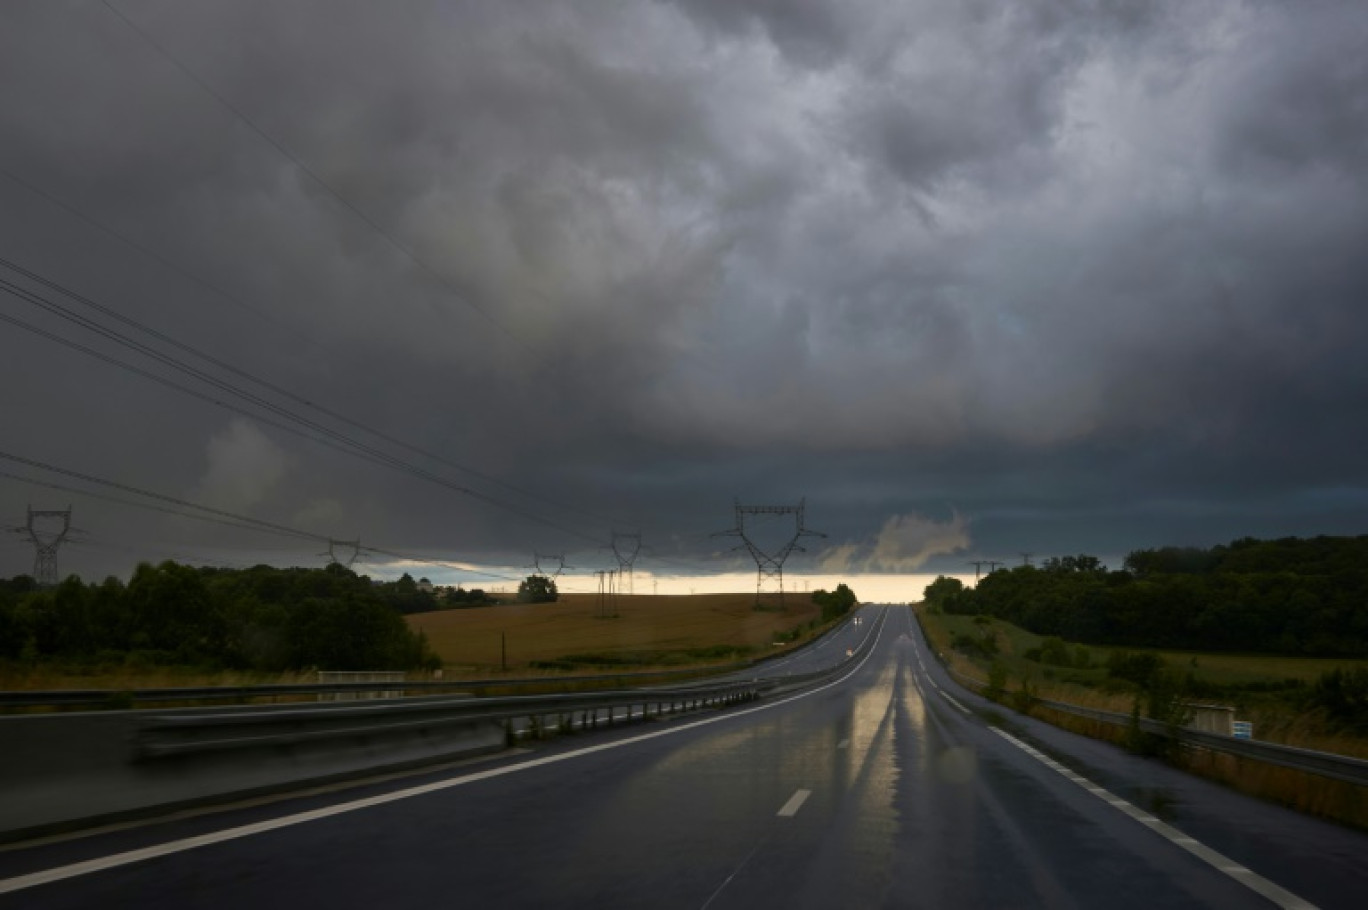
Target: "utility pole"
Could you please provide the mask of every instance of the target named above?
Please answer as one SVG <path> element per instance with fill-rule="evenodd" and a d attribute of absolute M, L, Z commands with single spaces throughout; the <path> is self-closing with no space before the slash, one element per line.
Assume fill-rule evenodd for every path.
<path fill-rule="evenodd" d="M 998 568 L 1005 565 L 1005 563 L 997 561 L 987 561 L 989 575 Z"/>
<path fill-rule="evenodd" d="M 746 550 L 756 562 L 757 570 L 756 609 L 761 607 L 761 596 L 767 584 L 775 588 L 779 596 L 780 609 L 784 609 L 783 565 L 793 552 L 806 552 L 799 542 L 804 537 L 817 537 L 826 538 L 825 534 L 806 529 L 804 522 L 805 504 L 804 498 L 795 506 L 742 506 L 738 500 L 734 503 L 736 526 L 732 529 L 715 533 L 713 537 L 731 536 L 740 538 L 742 542 L 735 550 Z M 759 516 L 793 516 L 795 528 L 785 543 L 771 550 L 760 547 L 747 530 L 747 517 L 753 519 Z"/>
<path fill-rule="evenodd" d="M 972 560 L 967 562 L 967 564 L 974 566 L 976 571 L 975 580 L 977 584 L 980 577 L 982 566 L 983 566 L 989 563 L 985 560 Z"/>
<path fill-rule="evenodd" d="M 1022 557 L 1022 566 L 1031 566 L 1032 564 L 1031 559 L 1034 554 L 1030 552 L 1023 551 L 1018 554 Z"/>
<path fill-rule="evenodd" d="M 35 510 L 30 506 L 27 511 L 26 533 L 35 547 L 35 558 L 33 576 L 39 588 L 53 588 L 58 582 L 56 559 L 58 548 L 65 540 L 70 530 L 71 506 L 66 510 Z M 39 527 L 38 525 L 58 522 L 62 525 L 60 530 Z"/>

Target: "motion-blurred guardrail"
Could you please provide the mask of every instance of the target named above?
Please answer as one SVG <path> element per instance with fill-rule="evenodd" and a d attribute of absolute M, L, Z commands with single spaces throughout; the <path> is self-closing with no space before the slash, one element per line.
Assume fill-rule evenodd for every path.
<path fill-rule="evenodd" d="M 711 707 L 723 707 L 756 699 L 777 683 L 771 680 L 754 680 L 683 689 L 653 689 L 532 696 L 375 701 L 362 705 L 323 706 L 264 711 L 257 709 L 195 713 L 146 714 L 140 717 L 135 739 L 136 759 L 143 760 L 255 748 L 296 746 L 340 739 L 379 740 L 399 734 L 429 735 L 448 727 L 470 726 L 485 722 L 527 721 L 531 730 L 588 729 L 632 719 Z"/>
<path fill-rule="evenodd" d="M 288 683 L 235 686 L 176 687 L 125 690 L 107 689 L 21 690 L 0 692 L 0 707 L 20 707 L 101 708 L 128 702 L 127 706 L 175 702 L 246 701 L 262 698 L 277 698 L 351 693 L 355 694 L 397 690 L 406 693 L 434 693 L 473 692 L 490 689 L 587 683 L 615 683 L 620 685 L 638 679 L 664 679 L 730 672 L 754 666 L 750 661 L 711 667 L 623 673 L 495 679 L 383 682 Z"/>
<path fill-rule="evenodd" d="M 585 730 L 694 710 L 722 708 L 823 683 L 851 670 L 873 648 L 879 623 L 846 659 L 814 673 L 738 676 L 669 686 L 568 693 L 482 697 L 426 696 L 365 701 L 0 715 L 0 798 L 0 842 L 192 806 L 443 761 L 502 749 L 512 737 Z M 356 690 L 356 684 L 324 684 L 299 687 L 272 687 L 298 694 Z M 467 680 L 448 684 L 464 689 L 473 688 Z M 394 682 L 362 685 L 395 688 Z"/>

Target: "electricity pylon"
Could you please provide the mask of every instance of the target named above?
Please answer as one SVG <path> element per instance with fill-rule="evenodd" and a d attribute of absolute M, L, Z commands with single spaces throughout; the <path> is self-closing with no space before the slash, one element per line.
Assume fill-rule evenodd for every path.
<path fill-rule="evenodd" d="M 967 564 L 974 566 L 976 571 L 975 579 L 977 584 L 977 582 L 980 578 L 982 566 L 988 563 L 986 560 L 972 560 L 967 562 Z"/>
<path fill-rule="evenodd" d="M 619 571 L 625 583 L 622 586 L 627 594 L 634 594 L 634 578 L 633 571 L 635 561 L 641 549 L 641 537 L 640 533 L 627 534 L 614 531 L 611 538 L 611 546 L 619 566 Z"/>
<path fill-rule="evenodd" d="M 757 564 L 756 608 L 760 607 L 761 597 L 768 583 L 775 587 L 779 596 L 780 608 L 784 609 L 783 565 L 792 552 L 806 552 L 799 542 L 803 537 L 827 537 L 824 533 L 808 530 L 804 524 L 805 498 L 796 506 L 742 506 L 738 500 L 734 503 L 736 523 L 735 528 L 713 534 L 713 537 L 732 536 L 741 538 L 742 543 L 734 549 L 748 551 Z M 795 530 L 786 542 L 771 552 L 758 545 L 747 532 L 746 518 L 763 515 L 794 516 Z"/>
<path fill-rule="evenodd" d="M 598 598 L 599 618 L 614 618 L 618 616 L 617 604 L 616 600 L 618 579 L 618 570 L 598 570 L 594 573 L 598 578 Z"/>
<path fill-rule="evenodd" d="M 327 552 L 319 555 L 327 556 L 329 565 L 337 564 L 349 569 L 359 556 L 361 549 L 359 538 L 354 541 L 335 540 L 329 539 Z M 338 551 L 341 551 L 345 559 L 337 557 Z"/>
<path fill-rule="evenodd" d="M 34 579 L 37 585 L 42 588 L 54 587 L 57 583 L 57 574 L 56 555 L 59 547 L 70 531 L 71 508 L 64 510 L 35 510 L 28 506 L 26 529 L 29 538 L 35 547 Z M 61 531 L 45 530 L 36 526 L 35 520 L 47 519 L 59 519 L 61 523 Z"/>
<path fill-rule="evenodd" d="M 533 552 L 533 564 L 530 568 L 534 569 L 535 573 L 540 576 L 549 578 L 554 582 L 565 570 L 575 568 L 566 564 L 564 554 L 542 554 Z M 549 573 L 541 567 L 544 560 L 549 566 L 554 561 L 557 567 L 554 571 Z"/>

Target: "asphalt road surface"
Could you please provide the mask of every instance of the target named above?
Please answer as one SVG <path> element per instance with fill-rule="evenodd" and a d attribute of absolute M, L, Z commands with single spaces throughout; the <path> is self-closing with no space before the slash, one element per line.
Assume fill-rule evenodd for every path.
<path fill-rule="evenodd" d="M 427 773 L 0 852 L 0 907 L 230 907 L 234 908 L 469 907 L 898 908 L 1368 906 L 1368 836 L 1258 802 L 1160 765 L 992 707 L 953 685 L 936 666 L 906 608 L 864 608 L 826 641 L 764 668 L 766 674 L 796 673 L 844 661 L 849 672 L 819 689 L 723 712 L 702 712 L 593 734 L 567 736 L 536 748 Z M 877 636 L 867 659 L 845 660 L 864 634 Z"/>

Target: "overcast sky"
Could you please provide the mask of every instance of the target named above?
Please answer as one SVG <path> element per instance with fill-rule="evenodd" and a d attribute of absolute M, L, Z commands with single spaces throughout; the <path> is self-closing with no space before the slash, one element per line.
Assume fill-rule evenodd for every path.
<path fill-rule="evenodd" d="M 3 451 L 41 464 L 0 460 L 0 526 L 24 526 L 27 508 L 73 508 L 77 542 L 60 550 L 61 574 L 125 574 L 139 558 L 320 565 L 325 544 L 203 522 L 30 483 L 35 480 L 145 503 L 143 496 L 49 472 L 44 464 L 317 535 L 477 565 L 526 566 L 538 550 L 588 570 L 611 565 L 610 532 L 641 532 L 640 566 L 663 572 L 731 569 L 732 504 L 806 505 L 808 568 L 832 573 L 965 571 L 965 559 L 1088 552 L 1116 560 L 1134 548 L 1262 536 L 1368 533 L 1368 6 L 1357 0 L 1089 2 L 731 0 L 393 3 L 275 0 L 9 0 L 0 12 L 0 276 L 27 297 L 0 293 Z M 34 550 L 15 533 L 0 536 L 0 576 L 30 571 Z M 747 526 L 768 547 L 793 529 L 784 516 Z M 72 319 L 88 319 L 145 347 L 132 349 Z M 149 357 L 148 350 L 201 370 L 197 378 Z M 391 467 L 338 451 L 357 442 Z"/>

